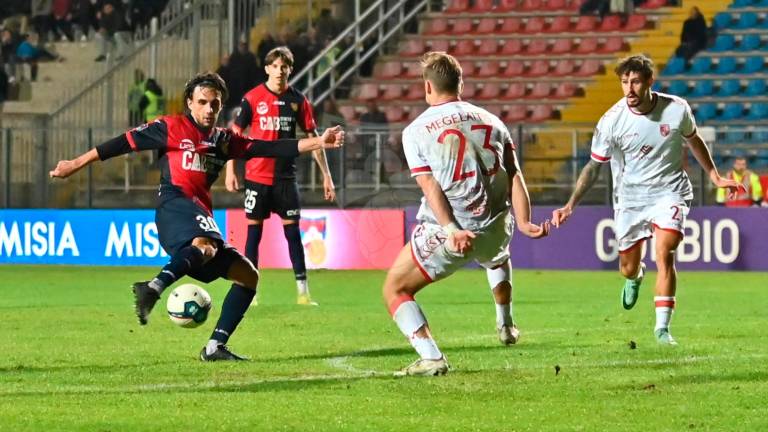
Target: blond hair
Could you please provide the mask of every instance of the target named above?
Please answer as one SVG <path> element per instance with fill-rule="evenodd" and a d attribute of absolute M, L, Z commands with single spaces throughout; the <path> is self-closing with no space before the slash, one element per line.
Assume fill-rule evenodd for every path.
<path fill-rule="evenodd" d="M 427 53 L 422 57 L 421 64 L 423 70 L 422 74 L 425 81 L 430 81 L 438 93 L 449 94 L 459 94 L 462 82 L 462 69 L 457 59 L 451 55 L 441 51 Z"/>

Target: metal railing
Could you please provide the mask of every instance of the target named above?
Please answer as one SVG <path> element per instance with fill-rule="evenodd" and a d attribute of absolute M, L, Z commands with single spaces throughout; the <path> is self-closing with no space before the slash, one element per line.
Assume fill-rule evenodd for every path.
<path fill-rule="evenodd" d="M 52 131 L 38 128 L 20 129 L 0 129 L 0 207 L 11 208 L 31 207 L 96 208 L 154 207 L 159 178 L 159 170 L 151 152 L 134 153 L 99 163 L 65 181 L 49 181 L 48 172 L 58 159 L 69 159 L 120 133 L 122 129 L 82 128 Z M 418 202 L 422 195 L 410 175 L 402 148 L 400 128 L 384 126 L 378 129 L 356 128 L 348 130 L 347 145 L 340 150 L 328 152 L 328 159 L 334 181 L 337 187 L 338 205 L 345 207 L 396 207 Z M 581 169 L 589 158 L 592 128 L 529 128 L 518 126 L 511 129 L 534 204 L 557 204 L 565 202 Z M 728 171 L 733 156 L 746 156 L 751 167 L 760 173 L 768 173 L 768 129 L 732 129 L 717 130 L 713 148 L 715 160 L 722 172 Z M 298 180 L 306 207 L 328 205 L 322 198 L 322 180 L 311 157 L 303 156 L 297 160 Z M 714 191 L 696 162 L 689 157 L 688 170 L 696 195 L 695 205 L 714 204 Z M 599 182 L 582 201 L 586 204 L 610 204 L 610 170 L 604 169 Z M 224 193 L 223 174 L 214 186 L 214 202 L 217 207 L 238 207 L 243 204 L 240 194 Z M 71 142 L 66 151 L 58 150 L 50 137 L 67 132 Z M 742 132 L 745 142 L 725 141 L 726 136 L 737 137 Z M 767 141 L 752 141 L 765 136 Z"/>
<path fill-rule="evenodd" d="M 366 10 L 361 10 L 361 0 L 354 0 L 354 21 L 333 40 L 300 71 L 292 77 L 290 84 L 299 87 L 316 105 L 335 93 L 340 86 L 351 82 L 352 78 L 356 77 L 361 66 L 383 50 L 386 45 L 402 32 L 405 25 L 418 19 L 418 14 L 429 9 L 431 5 L 430 0 L 421 0 L 414 2 L 410 0 L 399 0 L 394 2 L 383 0 L 375 0 Z"/>

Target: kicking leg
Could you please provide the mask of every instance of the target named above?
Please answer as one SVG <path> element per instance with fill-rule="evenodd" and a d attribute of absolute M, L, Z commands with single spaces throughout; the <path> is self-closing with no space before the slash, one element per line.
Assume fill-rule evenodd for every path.
<path fill-rule="evenodd" d="M 493 293 L 496 310 L 496 326 L 500 342 L 505 345 L 510 345 L 514 344 L 519 340 L 520 334 L 519 330 L 514 322 L 512 312 L 512 295 L 511 272 L 511 264 L 508 259 L 506 262 L 495 268 L 486 270 L 488 281 Z"/>
<path fill-rule="evenodd" d="M 146 325 L 148 321 L 148 316 L 164 290 L 191 271 L 204 265 L 217 253 L 216 241 L 206 237 L 198 237 L 193 240 L 192 244 L 179 250 L 163 268 L 155 278 L 147 282 L 135 282 L 132 287 L 135 298 L 135 311 L 141 325 Z"/>
<path fill-rule="evenodd" d="M 641 262 L 642 246 L 645 240 L 640 240 L 627 250 L 621 251 L 619 255 L 620 261 L 620 271 L 626 279 L 622 292 L 622 306 L 627 310 L 632 309 L 637 301 L 641 284 L 644 276 L 645 264 Z"/>
<path fill-rule="evenodd" d="M 677 276 L 674 259 L 675 251 L 682 239 L 681 233 L 675 231 L 655 228 L 656 246 L 655 250 L 658 273 L 656 282 L 654 302 L 655 302 L 656 320 L 654 331 L 657 341 L 661 344 L 673 345 L 677 344 L 669 332 L 669 326 L 675 306 L 675 301 Z"/>
<path fill-rule="evenodd" d="M 382 290 L 384 301 L 387 306 L 392 317 L 401 331 L 421 358 L 395 375 L 401 376 L 408 375 L 440 375 L 447 373 L 448 365 L 444 356 L 437 346 L 432 336 L 425 316 L 414 298 L 415 294 L 432 281 L 425 276 L 422 270 L 412 257 L 411 245 L 409 242 L 401 251 L 387 275 Z"/>

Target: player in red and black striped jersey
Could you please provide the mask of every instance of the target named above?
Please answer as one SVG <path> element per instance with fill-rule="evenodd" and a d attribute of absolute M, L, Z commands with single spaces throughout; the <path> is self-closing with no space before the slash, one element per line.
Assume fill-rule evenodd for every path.
<path fill-rule="evenodd" d="M 245 169 L 245 195 L 244 206 L 248 225 L 246 247 L 246 255 L 258 268 L 258 249 L 263 230 L 263 223 L 273 212 L 281 216 L 298 290 L 297 304 L 316 305 L 311 299 L 308 288 L 304 250 L 298 223 L 300 218 L 300 198 L 296 176 L 296 157 L 279 157 L 275 158 L 254 158 L 247 161 Z M 309 136 L 316 136 L 316 126 L 311 105 L 305 96 L 293 87 L 288 86 L 288 80 L 293 67 L 293 55 L 287 47 L 276 47 L 265 56 L 265 69 L 269 80 L 252 89 L 244 96 L 233 129 L 238 132 L 248 131 L 250 137 L 267 140 L 276 140 L 296 137 L 297 126 Z M 313 156 L 322 173 L 325 199 L 332 202 L 335 198 L 335 191 L 324 150 L 313 151 Z M 227 166 L 225 183 L 228 191 L 238 191 L 240 186 L 232 161 Z"/>
<path fill-rule="evenodd" d="M 229 351 L 225 345 L 242 318 L 255 294 L 258 282 L 258 273 L 253 264 L 225 242 L 213 218 L 210 189 L 227 160 L 235 158 L 268 157 L 297 157 L 299 153 L 343 145 L 344 134 L 338 127 L 330 130 L 318 138 L 267 141 L 247 138 L 229 130 L 214 127 L 226 93 L 226 85 L 216 73 L 199 74 L 188 82 L 184 92 L 189 114 L 162 117 L 154 122 L 131 130 L 102 144 L 74 159 L 60 161 L 50 173 L 51 177 L 66 178 L 93 162 L 107 159 L 133 151 L 158 150 L 162 174 L 156 218 L 159 240 L 164 249 L 171 257 L 170 261 L 152 281 L 134 283 L 133 288 L 136 299 L 136 312 L 141 324 L 146 324 L 148 316 L 163 290 L 185 275 L 207 283 L 221 277 L 234 281 L 234 285 L 223 302 L 221 316 L 209 341 L 200 354 L 202 361 L 243 359 Z"/>

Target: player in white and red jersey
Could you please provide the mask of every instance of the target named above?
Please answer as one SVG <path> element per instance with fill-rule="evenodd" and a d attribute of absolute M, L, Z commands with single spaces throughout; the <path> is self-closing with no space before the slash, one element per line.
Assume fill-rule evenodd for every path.
<path fill-rule="evenodd" d="M 431 282 L 446 277 L 473 260 L 485 267 L 496 305 L 498 334 L 502 344 L 514 344 L 519 336 L 511 311 L 511 268 L 508 249 L 513 225 L 509 207 L 514 207 L 516 221 L 521 232 L 535 239 L 548 235 L 549 224 L 537 225 L 530 223 L 530 201 L 523 177 L 516 159 L 510 134 L 498 118 L 481 108 L 460 100 L 462 81 L 461 67 L 455 58 L 443 52 L 426 53 L 422 61 L 426 100 L 430 107 L 403 131 L 403 144 L 410 171 L 425 194 L 417 217 L 420 222 L 388 273 L 383 288 L 383 297 L 395 322 L 419 354 L 420 359 L 400 371 L 396 375 L 439 375 L 448 372 L 447 361 L 433 339 L 424 314 L 413 296 Z"/>
<path fill-rule="evenodd" d="M 613 179 L 613 203 L 615 214 L 615 230 L 620 252 L 620 270 L 626 279 L 621 298 L 623 307 L 629 310 L 635 305 L 645 266 L 641 261 L 641 247 L 645 239 L 656 236 L 655 251 L 658 272 L 655 291 L 656 321 L 654 333 L 660 344 L 677 345 L 669 331 L 671 316 L 675 306 L 676 278 L 674 252 L 682 240 L 684 223 L 693 197 L 692 186 L 683 167 L 683 147 L 686 143 L 715 186 L 736 190 L 738 184 L 719 175 L 708 148 L 697 131 L 695 120 L 687 102 L 679 97 L 650 91 L 654 80 L 653 62 L 642 54 L 624 58 L 615 69 L 625 96 L 606 112 L 600 120 L 593 135 L 591 160 L 583 169 L 567 204 L 553 212 L 553 223 L 557 228 L 570 217 L 575 206 L 597 179 L 601 165 L 610 162 Z"/>

